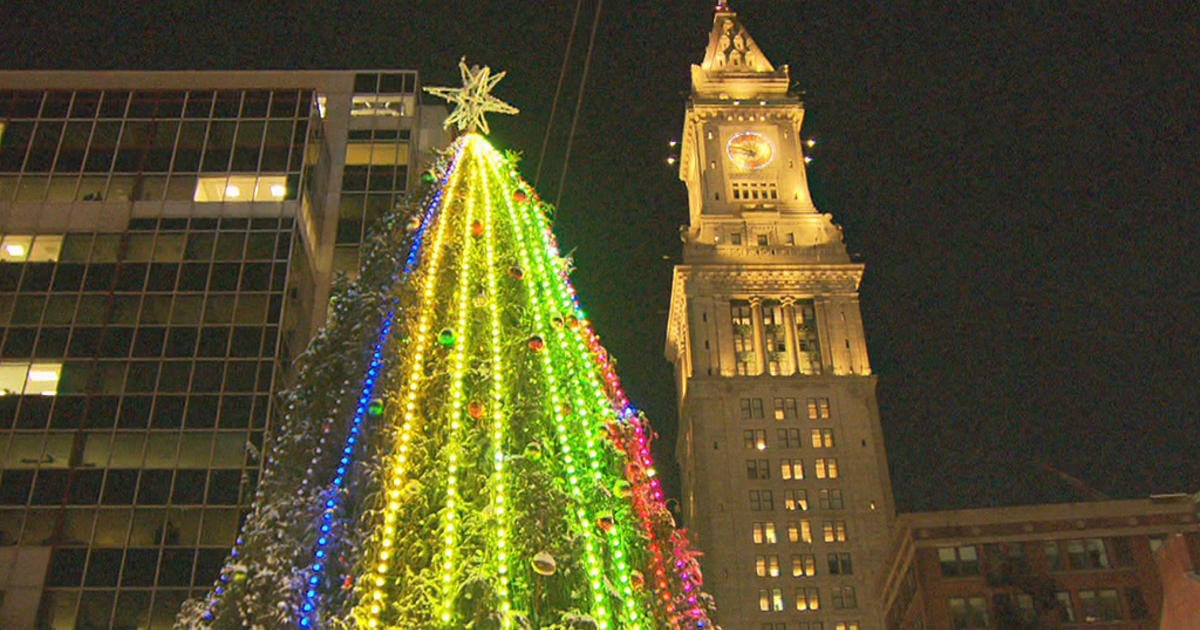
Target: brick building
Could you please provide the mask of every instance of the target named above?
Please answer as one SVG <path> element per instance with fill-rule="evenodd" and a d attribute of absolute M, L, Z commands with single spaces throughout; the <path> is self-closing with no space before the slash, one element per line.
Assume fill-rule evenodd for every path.
<path fill-rule="evenodd" d="M 1182 548 L 1173 557 L 1196 558 L 1197 499 L 1187 495 L 1165 495 L 1146 499 L 974 509 L 899 515 L 888 566 L 880 590 L 888 630 L 955 630 L 969 628 L 1036 629 L 1098 624 L 1111 630 L 1157 629 L 1163 616 L 1164 583 L 1154 559 L 1162 546 Z M 1184 599 L 1170 616 L 1184 620 L 1195 607 L 1193 589 L 1191 605 Z M 1190 557 L 1182 551 L 1185 532 L 1194 543 Z M 1188 579 L 1178 572 L 1177 580 Z"/>

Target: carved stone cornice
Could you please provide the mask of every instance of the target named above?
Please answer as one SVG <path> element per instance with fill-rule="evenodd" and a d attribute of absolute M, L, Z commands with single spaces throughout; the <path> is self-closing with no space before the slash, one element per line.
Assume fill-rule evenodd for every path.
<path fill-rule="evenodd" d="M 852 297 L 857 294 L 865 266 L 859 263 L 820 265 L 805 264 L 787 265 L 679 265 L 674 268 L 672 291 L 668 320 L 666 346 L 667 358 L 673 361 L 686 346 L 687 299 L 694 296 L 737 297 L 765 296 L 796 297 L 808 295 L 838 295 Z"/>

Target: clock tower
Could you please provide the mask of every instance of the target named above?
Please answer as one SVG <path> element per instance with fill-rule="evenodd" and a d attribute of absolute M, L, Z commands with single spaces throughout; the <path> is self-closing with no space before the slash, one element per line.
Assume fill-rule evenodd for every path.
<path fill-rule="evenodd" d="M 685 261 L 674 270 L 666 351 L 675 368 L 680 423 L 677 456 L 681 466 L 686 520 L 705 552 L 706 583 L 717 599 L 718 620 L 728 630 L 877 630 L 883 626 L 874 588 L 883 560 L 894 509 L 875 394 L 876 380 L 870 370 L 858 301 L 863 265 L 850 261 L 838 225 L 815 207 L 808 188 L 802 137 L 803 103 L 791 93 L 788 67 L 772 65 L 726 3 L 719 2 L 702 64 L 691 66 L 692 92 L 686 110 L 679 174 L 688 189 L 689 223 L 681 229 Z"/>

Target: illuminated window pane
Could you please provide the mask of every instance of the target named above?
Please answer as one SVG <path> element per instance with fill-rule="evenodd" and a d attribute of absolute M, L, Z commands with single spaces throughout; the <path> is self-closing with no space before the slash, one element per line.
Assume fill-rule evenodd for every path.
<path fill-rule="evenodd" d="M 33 236 L 25 235 L 9 235 L 4 237 L 0 244 L 0 261 L 9 261 L 18 262 L 27 260 L 30 254 L 33 240 Z"/>

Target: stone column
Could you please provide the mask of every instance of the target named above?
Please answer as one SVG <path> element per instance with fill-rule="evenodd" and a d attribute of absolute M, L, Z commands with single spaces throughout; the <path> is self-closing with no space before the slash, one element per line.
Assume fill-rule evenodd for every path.
<path fill-rule="evenodd" d="M 783 313 L 786 345 L 788 349 L 788 357 L 790 368 L 787 373 L 791 375 L 799 374 L 798 345 L 798 340 L 796 335 L 795 298 L 789 296 L 781 298 L 781 302 Z"/>
<path fill-rule="evenodd" d="M 765 344 L 762 311 L 762 297 L 751 297 L 749 300 L 752 312 L 753 332 L 753 343 L 757 369 L 756 374 L 761 375 L 765 373 Z"/>

